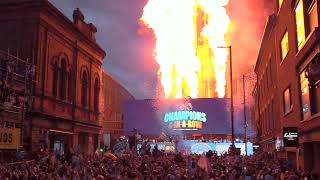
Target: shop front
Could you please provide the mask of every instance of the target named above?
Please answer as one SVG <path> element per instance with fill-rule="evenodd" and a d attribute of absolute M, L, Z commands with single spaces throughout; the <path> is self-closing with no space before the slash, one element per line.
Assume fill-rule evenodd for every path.
<path fill-rule="evenodd" d="M 75 125 L 75 136 L 77 140 L 77 144 L 76 149 L 79 153 L 84 153 L 90 155 L 91 155 L 98 149 L 100 145 L 99 138 L 100 137 L 99 134 L 101 130 L 101 126 L 96 126 L 91 124 L 77 123 Z"/>
<path fill-rule="evenodd" d="M 318 130 L 313 130 L 315 131 L 311 131 L 303 132 L 301 135 L 301 158 L 302 156 L 301 161 L 300 163 L 304 170 L 305 171 L 309 172 L 316 173 L 320 174 L 320 131 Z"/>
<path fill-rule="evenodd" d="M 58 154 L 63 155 L 68 149 L 72 147 L 72 139 L 73 133 L 71 132 L 66 131 L 62 131 L 50 129 L 49 132 L 49 148 L 54 152 Z"/>

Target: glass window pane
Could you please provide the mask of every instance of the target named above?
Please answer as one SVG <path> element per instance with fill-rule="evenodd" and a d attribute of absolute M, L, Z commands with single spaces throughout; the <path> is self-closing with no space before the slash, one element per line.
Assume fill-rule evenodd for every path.
<path fill-rule="evenodd" d="M 282 38 L 281 43 L 281 50 L 282 60 L 285 58 L 288 53 L 289 49 L 288 38 L 288 32 L 286 32 Z"/>
<path fill-rule="evenodd" d="M 283 1 L 283 0 L 279 0 L 279 10 L 282 5 Z"/>
<path fill-rule="evenodd" d="M 297 37 L 298 49 L 300 50 L 304 41 L 305 41 L 305 35 L 304 18 L 303 1 L 304 0 L 300 0 L 295 10 L 296 21 Z"/>
<path fill-rule="evenodd" d="M 284 92 L 284 114 L 285 114 L 289 113 L 292 109 L 291 97 L 290 93 L 290 89 L 288 87 Z"/>
<path fill-rule="evenodd" d="M 306 119 L 310 117 L 311 115 L 310 103 L 309 88 L 309 84 L 308 80 L 305 75 L 305 71 L 303 71 L 300 75 L 301 97 L 301 103 L 302 110 L 301 110 L 303 115 L 303 119 Z"/>

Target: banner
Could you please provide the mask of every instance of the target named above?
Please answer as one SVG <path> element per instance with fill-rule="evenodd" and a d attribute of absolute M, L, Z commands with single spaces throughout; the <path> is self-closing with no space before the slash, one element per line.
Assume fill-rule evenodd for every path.
<path fill-rule="evenodd" d="M 21 141 L 21 129 L 15 128 L 0 128 L 0 149 L 18 149 L 20 147 Z"/>

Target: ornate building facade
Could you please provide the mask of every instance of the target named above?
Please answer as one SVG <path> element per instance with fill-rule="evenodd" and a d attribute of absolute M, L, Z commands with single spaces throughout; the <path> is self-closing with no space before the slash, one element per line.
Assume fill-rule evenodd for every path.
<path fill-rule="evenodd" d="M 101 109 L 100 104 L 102 73 L 101 68 L 106 52 L 96 43 L 95 36 L 97 29 L 93 24 L 84 22 L 84 16 L 78 8 L 73 12 L 73 21 L 70 20 L 49 2 L 46 0 L 2 0 L 0 3 L 0 49 L 11 49 L 22 58 L 26 58 L 33 57 L 35 65 L 35 70 L 32 107 L 25 118 L 23 135 L 30 139 L 24 143 L 31 145 L 30 149 L 35 150 L 40 148 L 47 147 L 56 151 L 63 153 L 69 148 L 75 148 L 82 152 L 92 153 L 98 147 L 99 141 L 99 135 L 102 131 L 100 111 Z"/>

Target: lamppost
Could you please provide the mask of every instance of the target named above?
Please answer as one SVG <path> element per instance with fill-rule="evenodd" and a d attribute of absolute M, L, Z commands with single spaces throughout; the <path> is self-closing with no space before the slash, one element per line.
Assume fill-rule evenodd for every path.
<path fill-rule="evenodd" d="M 233 85 L 232 78 L 233 80 L 232 75 L 232 47 L 230 46 L 218 46 L 218 48 L 224 48 L 229 50 L 230 69 L 230 86 L 231 102 L 231 124 L 232 142 L 232 146 L 235 147 L 234 136 L 234 111 L 233 94 Z"/>
<path fill-rule="evenodd" d="M 243 101 L 244 123 L 244 128 L 245 144 L 245 151 L 247 156 L 247 144 L 248 140 L 247 131 L 248 126 L 247 117 L 246 104 L 247 106 L 246 92 L 246 88 L 250 90 L 253 88 L 251 83 L 254 82 L 255 82 L 255 78 L 251 72 L 250 72 L 243 74 Z M 249 100 L 249 106 L 250 104 L 250 98 Z M 249 88 L 248 86 L 249 84 Z"/>
<path fill-rule="evenodd" d="M 247 125 L 246 110 L 246 103 L 245 88 L 245 76 L 243 73 L 243 103 L 244 107 L 243 105 L 244 115 L 244 129 L 245 133 L 244 131 L 245 135 L 245 153 L 247 156 Z"/>

